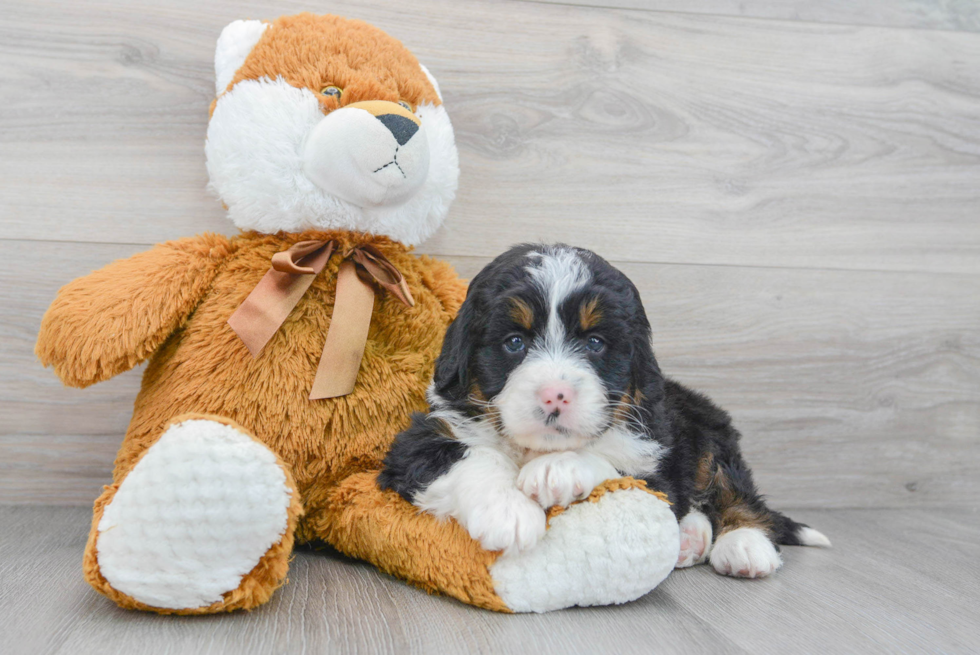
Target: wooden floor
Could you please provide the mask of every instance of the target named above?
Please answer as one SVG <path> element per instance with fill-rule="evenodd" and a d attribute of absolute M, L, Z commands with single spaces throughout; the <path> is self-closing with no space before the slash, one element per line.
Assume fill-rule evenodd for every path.
<path fill-rule="evenodd" d="M 533 653 L 537 655 L 591 653 L 968 653 L 980 650 L 980 627 L 975 600 L 980 571 L 980 514 L 948 510 L 806 510 L 792 515 L 824 530 L 834 541 L 834 549 L 783 548 L 785 567 L 769 580 L 741 581 L 719 576 L 706 566 L 674 572 L 656 591 L 625 606 L 568 610 L 544 615 L 499 615 L 409 587 L 360 562 L 349 561 L 330 551 L 302 550 L 295 556 L 288 582 L 269 604 L 250 613 L 200 617 L 166 617 L 122 611 L 80 579 L 80 558 L 90 517 L 83 507 L 0 507 L 0 651 L 8 655 L 191 653 L 228 654 L 413 653 Z"/>
<path fill-rule="evenodd" d="M 760 653 L 979 652 L 980 544 L 980 2 L 963 0 L 384 0 L 0 0 L 0 454 L 0 654 L 43 653 L 599 652 Z M 663 371 L 709 394 L 732 413 L 760 486 L 775 505 L 824 530 L 836 543 L 833 551 L 786 549 L 787 567 L 770 581 L 734 582 L 703 568 L 676 573 L 650 596 L 625 607 L 566 611 L 538 617 L 493 615 L 411 589 L 363 565 L 321 552 L 298 552 L 289 585 L 267 606 L 250 614 L 189 619 L 122 613 L 80 581 L 80 562 L 92 501 L 106 482 L 141 380 L 139 368 L 87 390 L 66 389 L 32 354 L 40 319 L 60 285 L 160 241 L 207 231 L 234 232 L 218 201 L 207 193 L 203 146 L 213 88 L 213 48 L 222 26 L 237 18 L 267 18 L 305 10 L 336 13 L 374 23 L 405 42 L 439 79 L 460 149 L 461 187 L 445 226 L 419 250 L 447 259 L 468 277 L 514 241 L 560 240 L 597 250 L 635 280 L 649 313 Z"/>

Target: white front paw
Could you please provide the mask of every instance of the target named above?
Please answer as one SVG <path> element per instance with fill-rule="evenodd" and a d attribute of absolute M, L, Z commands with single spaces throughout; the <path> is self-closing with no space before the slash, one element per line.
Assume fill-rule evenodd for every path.
<path fill-rule="evenodd" d="M 494 494 L 474 506 L 467 514 L 463 523 L 472 537 L 478 540 L 485 550 L 511 552 L 525 550 L 535 545 L 546 532 L 546 518 L 543 509 L 516 490 L 511 493 Z"/>
<path fill-rule="evenodd" d="M 709 519 L 702 513 L 696 510 L 692 510 L 679 522 L 680 536 L 680 551 L 676 567 L 685 568 L 704 562 L 710 553 L 712 538 L 712 525 Z"/>
<path fill-rule="evenodd" d="M 575 452 L 561 452 L 542 455 L 525 464 L 518 476 L 517 487 L 530 498 L 546 509 L 555 505 L 566 506 L 589 495 L 597 484 L 602 481 L 589 460 Z"/>

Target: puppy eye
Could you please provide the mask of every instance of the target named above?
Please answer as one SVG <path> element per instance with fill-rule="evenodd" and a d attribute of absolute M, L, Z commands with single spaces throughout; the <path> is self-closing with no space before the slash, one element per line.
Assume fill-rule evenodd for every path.
<path fill-rule="evenodd" d="M 592 336 L 587 339 L 585 346 L 588 351 L 592 353 L 600 353 L 605 347 L 605 342 L 598 337 Z"/>
<path fill-rule="evenodd" d="M 506 338 L 504 342 L 504 346 L 507 351 L 511 353 L 518 353 L 524 351 L 526 346 L 522 337 L 518 335 L 513 335 Z"/>
<path fill-rule="evenodd" d="M 342 89 L 334 85 L 329 85 L 321 89 L 321 94 L 326 96 L 333 97 L 339 100 L 342 95 L 343 91 Z"/>
<path fill-rule="evenodd" d="M 400 105 L 406 109 L 411 112 L 414 112 L 414 109 L 411 104 L 404 100 L 399 100 L 398 103 Z"/>

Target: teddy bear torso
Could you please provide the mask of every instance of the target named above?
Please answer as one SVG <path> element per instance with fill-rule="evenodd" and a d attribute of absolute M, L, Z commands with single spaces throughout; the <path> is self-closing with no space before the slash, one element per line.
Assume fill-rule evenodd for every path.
<path fill-rule="evenodd" d="M 116 462 L 114 477 L 118 482 L 159 435 L 163 426 L 181 414 L 214 414 L 231 419 L 252 432 L 290 466 L 310 521 L 325 504 L 331 486 L 353 473 L 378 467 L 394 436 L 407 425 L 411 413 L 426 409 L 425 393 L 446 330 L 465 295 L 466 286 L 447 263 L 411 254 L 407 247 L 382 237 L 333 232 L 278 235 L 243 234 L 230 240 L 229 255 L 220 263 L 210 288 L 183 326 L 167 340 L 150 361 L 135 405 L 133 418 Z M 402 272 L 416 302 L 411 308 L 378 288 L 367 342 L 354 393 L 342 397 L 311 401 L 309 394 L 332 315 L 338 267 L 347 248 L 364 243 L 373 244 Z M 331 260 L 256 359 L 226 322 L 267 271 L 273 254 L 305 239 L 336 239 L 339 245 Z M 301 524 L 298 537 L 304 541 L 310 536 Z"/>

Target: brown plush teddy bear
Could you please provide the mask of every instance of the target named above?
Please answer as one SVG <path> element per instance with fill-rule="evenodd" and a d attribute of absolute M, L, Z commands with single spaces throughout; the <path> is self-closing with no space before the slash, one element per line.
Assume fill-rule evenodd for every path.
<path fill-rule="evenodd" d="M 97 500 L 83 565 L 87 581 L 122 607 L 191 614 L 257 607 L 285 580 L 292 544 L 319 539 L 420 586 L 493 610 L 539 611 L 578 604 L 624 602 L 647 592 L 667 575 L 677 555 L 677 528 L 664 502 L 630 479 L 605 483 L 585 502 L 552 512 L 549 531 L 537 547 L 513 556 L 484 551 L 457 523 L 438 521 L 376 485 L 377 470 L 393 438 L 426 403 L 425 393 L 447 327 L 465 296 L 465 285 L 448 264 L 410 252 L 442 223 L 455 192 L 459 168 L 453 133 L 435 80 L 399 42 L 368 24 L 332 16 L 301 14 L 270 22 L 234 21 L 221 33 L 216 52 L 217 100 L 212 104 L 206 149 L 210 185 L 242 232 L 233 238 L 210 234 L 173 241 L 104 268 L 64 286 L 44 318 L 35 352 L 69 385 L 85 388 L 149 360 L 131 422 L 115 463 L 113 481 Z"/>

